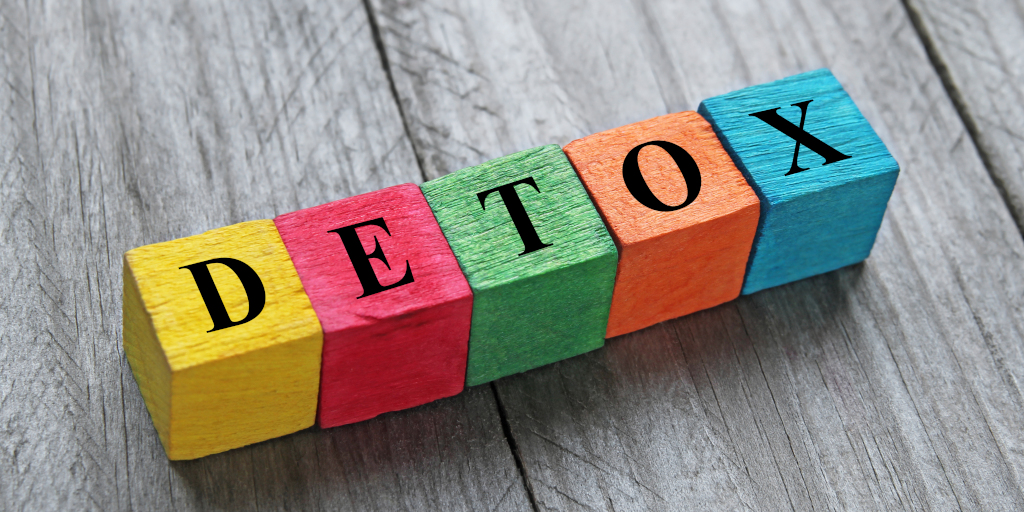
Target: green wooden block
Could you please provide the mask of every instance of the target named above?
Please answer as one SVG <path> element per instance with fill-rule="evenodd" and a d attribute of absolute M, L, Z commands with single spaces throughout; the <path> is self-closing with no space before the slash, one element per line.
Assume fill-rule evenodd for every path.
<path fill-rule="evenodd" d="M 571 357 L 603 346 L 617 263 L 617 248 L 560 146 L 548 145 L 516 153 L 424 183 L 421 187 L 473 291 L 474 297 L 466 385 L 473 386 Z"/>

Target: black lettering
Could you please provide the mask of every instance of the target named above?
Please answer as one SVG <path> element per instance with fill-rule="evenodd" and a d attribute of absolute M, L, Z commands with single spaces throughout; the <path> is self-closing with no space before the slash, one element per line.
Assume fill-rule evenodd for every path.
<path fill-rule="evenodd" d="M 381 285 L 370 264 L 369 258 L 375 258 L 384 263 L 390 271 L 391 267 L 380 246 L 378 238 L 374 236 L 375 250 L 367 255 L 355 229 L 366 226 L 376 226 L 382 228 L 387 235 L 391 236 L 383 217 L 367 221 L 328 231 L 338 234 L 341 239 L 363 288 L 363 294 L 356 298 L 361 298 L 388 290 L 396 287 L 414 282 L 410 265 L 407 259 L 405 274 L 399 281 L 389 285 Z"/>
<path fill-rule="evenodd" d="M 505 205 L 524 245 L 524 250 L 520 256 L 551 246 L 541 241 L 524 207 L 520 198 L 515 190 L 515 186 L 522 184 L 530 185 L 539 193 L 539 189 L 531 176 L 521 180 L 478 193 L 478 198 L 483 209 L 486 209 L 485 201 L 488 195 L 497 191 Z"/>
<path fill-rule="evenodd" d="M 805 146 L 826 159 L 824 165 L 844 160 L 852 157 L 842 153 L 823 142 L 803 129 L 805 122 L 808 104 L 814 100 L 808 100 L 791 105 L 801 108 L 800 125 L 796 126 L 778 114 L 776 108 L 749 114 L 760 119 L 774 128 L 796 141 L 792 164 L 787 176 L 808 169 L 800 167 L 797 162 L 801 145 Z"/>
<path fill-rule="evenodd" d="M 697 164 L 686 150 L 670 142 L 662 141 L 650 141 L 635 147 L 628 153 L 623 163 L 623 179 L 628 190 L 638 202 L 651 209 L 665 212 L 679 210 L 691 204 L 698 196 L 701 186 L 701 176 Z M 639 168 L 638 159 L 639 153 L 643 148 L 651 145 L 656 146 L 664 150 L 671 156 L 683 175 L 687 188 L 687 196 L 684 202 L 675 206 L 671 206 L 664 203 L 656 197 L 647 184 Z"/>
<path fill-rule="evenodd" d="M 210 332 L 246 323 L 257 317 L 263 309 L 265 304 L 265 290 L 259 277 L 253 269 L 246 264 L 238 260 L 229 258 L 217 258 L 180 267 L 180 269 L 188 269 L 192 274 L 207 308 L 214 325 Z M 231 320 L 207 266 L 211 264 L 221 264 L 226 266 L 236 274 L 240 281 L 247 296 L 248 302 L 248 313 L 242 320 L 238 321 Z"/>

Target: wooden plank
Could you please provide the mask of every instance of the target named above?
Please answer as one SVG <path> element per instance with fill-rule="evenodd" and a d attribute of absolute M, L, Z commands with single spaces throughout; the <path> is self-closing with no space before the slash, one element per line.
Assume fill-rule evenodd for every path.
<path fill-rule="evenodd" d="M 538 144 L 558 143 L 669 112 L 694 108 L 706 97 L 823 66 L 830 67 L 893 152 L 903 169 L 871 257 L 863 264 L 746 297 L 716 308 L 609 341 L 603 349 L 495 383 L 537 506 L 556 509 L 811 508 L 950 508 L 1017 509 L 1023 507 L 1024 400 L 1018 384 L 1024 376 L 1024 358 L 1019 341 L 1024 333 L 1024 244 L 900 2 L 891 0 L 869 2 L 801 0 L 764 4 L 736 1 L 699 3 L 621 1 L 556 3 L 525 0 L 433 3 L 372 1 L 413 142 L 429 177 Z"/>
<path fill-rule="evenodd" d="M 262 218 L 421 177 L 374 45 L 363 2 L 348 0 L 340 2 L 52 2 L 0 3 L 0 96 L 4 118 L 0 126 L 0 255 L 6 269 L 0 283 L 0 508 L 39 510 L 208 509 L 522 509 L 530 506 L 503 433 L 493 395 L 487 388 L 348 428 L 309 431 L 195 461 L 168 463 L 121 349 L 121 257 L 124 250 L 246 220 Z"/>
<path fill-rule="evenodd" d="M 1024 9 L 1018 1 L 996 0 L 976 3 L 963 3 L 941 0 L 908 0 L 907 4 L 934 63 L 941 71 L 946 86 L 954 100 L 985 163 L 1008 203 L 1019 226 L 1024 226 L 1024 152 L 1021 148 L 1024 137 Z"/>

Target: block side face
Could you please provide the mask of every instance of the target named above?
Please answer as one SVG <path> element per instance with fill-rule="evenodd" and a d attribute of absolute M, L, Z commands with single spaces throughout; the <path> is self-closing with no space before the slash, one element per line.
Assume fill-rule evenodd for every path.
<path fill-rule="evenodd" d="M 702 101 L 699 111 L 711 121 L 730 154 L 764 201 L 775 204 L 796 199 L 821 189 L 856 181 L 868 176 L 887 172 L 896 165 L 890 153 L 841 85 L 826 68 L 743 89 Z M 801 144 L 797 164 L 805 170 L 791 174 L 796 141 L 769 123 L 751 114 L 773 110 L 783 120 L 798 128 L 802 114 L 801 108 L 795 105 L 808 101 L 802 129 L 848 158 L 826 164 L 826 158 Z"/>
<path fill-rule="evenodd" d="M 709 123 L 696 112 L 682 112 L 658 117 L 585 137 L 568 144 L 564 150 L 618 243 L 625 245 L 660 236 L 730 214 L 759 202 L 756 195 L 728 154 Z M 644 204 L 627 186 L 624 163 L 637 146 L 657 141 L 670 143 L 683 149 L 697 166 L 700 177 L 700 190 L 692 202 L 679 210 L 661 211 Z M 687 200 L 689 189 L 680 166 L 688 162 L 677 162 L 666 148 L 648 144 L 636 153 L 636 162 L 646 186 L 665 207 L 679 206 Z"/>
<path fill-rule="evenodd" d="M 472 297 L 472 292 L 453 253 L 419 187 L 411 184 L 396 186 L 279 216 L 275 221 L 312 304 L 326 333 L 333 333 L 377 323 L 387 318 L 427 309 L 452 301 Z M 349 253 L 343 237 L 357 240 L 357 254 Z M 370 268 L 373 275 L 358 275 L 356 265 Z M 380 254 L 383 259 L 369 255 Z"/>
<path fill-rule="evenodd" d="M 607 333 L 608 338 L 632 332 L 668 320 L 713 307 L 732 300 L 739 296 L 743 283 L 748 259 L 758 223 L 760 205 L 752 204 L 741 210 L 668 235 L 624 246 L 619 261 Z"/>
<path fill-rule="evenodd" d="M 473 386 L 555 362 L 599 348 L 603 346 L 614 281 L 617 253 L 610 251 L 596 257 L 537 276 L 511 282 L 479 292 L 475 298 L 466 385 Z"/>
<path fill-rule="evenodd" d="M 173 460 L 193 459 L 289 434 L 313 425 L 316 414 L 321 357 L 322 335 L 317 331 L 311 334 L 228 358 L 224 358 L 175 372 L 172 377 L 172 391 L 174 398 L 171 411 L 170 448 L 167 456 Z"/>
<path fill-rule="evenodd" d="M 154 425 L 166 452 L 169 445 L 171 394 L 171 370 L 146 311 L 133 274 L 126 258 L 123 265 L 123 346 L 131 369 Z"/>
<path fill-rule="evenodd" d="M 413 407 L 457 394 L 464 388 L 473 297 L 463 297 L 458 299 L 372 325 L 327 334 L 325 338 L 319 409 L 317 423 L 323 428 L 358 422 L 385 413 Z"/>
<path fill-rule="evenodd" d="M 265 220 L 241 223 L 185 238 L 141 247 L 126 253 L 126 259 L 135 274 L 147 315 L 151 318 L 159 342 L 173 371 L 180 370 L 303 338 L 319 336 L 320 325 L 288 254 L 272 221 Z M 265 296 L 262 310 L 251 321 L 209 332 L 215 324 L 192 271 L 182 267 L 208 261 L 215 258 L 228 258 L 244 264 L 256 274 Z M 206 266 L 231 321 L 242 321 L 250 311 L 249 295 L 236 271 L 223 264 L 215 263 Z"/>
<path fill-rule="evenodd" d="M 815 194 L 771 206 L 755 241 L 742 293 L 747 294 L 830 271 L 862 261 L 868 257 L 883 219 L 887 204 L 896 182 L 897 171 L 893 168 L 890 172 L 867 177 L 861 180 L 822 190 Z"/>
<path fill-rule="evenodd" d="M 614 244 L 594 206 L 561 149 L 557 146 L 543 146 L 504 157 L 427 182 L 421 186 L 429 204 L 474 292 L 528 277 L 538 275 L 615 250 Z M 481 206 L 478 193 L 531 177 L 538 189 L 524 183 L 514 187 L 540 241 L 551 246 L 523 254 L 526 246 L 499 192 L 492 192 L 485 199 L 485 207 Z"/>

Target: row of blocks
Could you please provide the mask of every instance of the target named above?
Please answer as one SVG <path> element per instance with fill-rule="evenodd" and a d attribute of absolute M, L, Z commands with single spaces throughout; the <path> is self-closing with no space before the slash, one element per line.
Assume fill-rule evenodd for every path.
<path fill-rule="evenodd" d="M 704 100 L 698 111 L 671 114 L 585 137 L 565 146 L 542 146 L 484 163 L 420 185 L 400 185 L 264 220 L 247 222 L 126 252 L 124 268 L 124 346 L 130 364 L 169 459 L 191 459 L 279 436 L 318 424 L 323 428 L 352 423 L 459 393 L 462 389 L 600 348 L 606 339 L 727 302 L 739 296 L 856 263 L 869 255 L 898 173 L 898 165 L 830 71 L 819 70 Z"/>

